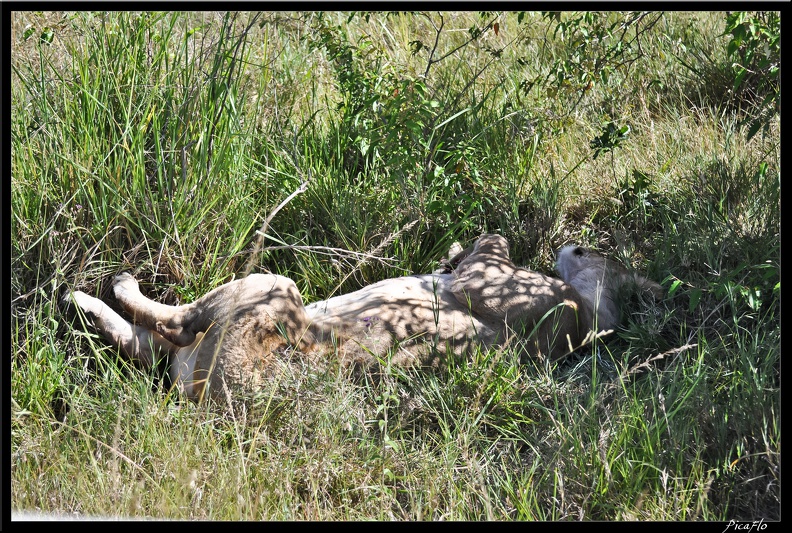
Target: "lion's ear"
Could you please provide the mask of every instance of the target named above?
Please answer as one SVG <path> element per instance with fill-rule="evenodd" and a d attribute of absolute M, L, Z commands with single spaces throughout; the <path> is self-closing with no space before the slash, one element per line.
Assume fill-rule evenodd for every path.
<path fill-rule="evenodd" d="M 452 269 L 457 267 L 461 261 L 470 255 L 473 251 L 475 246 L 471 246 L 467 248 L 458 252 L 455 256 L 448 260 L 448 264 L 450 265 Z M 452 251 L 450 249 L 449 253 Z"/>
<path fill-rule="evenodd" d="M 461 244 L 456 240 L 449 248 L 446 259 L 448 260 L 452 259 L 463 251 Z"/>

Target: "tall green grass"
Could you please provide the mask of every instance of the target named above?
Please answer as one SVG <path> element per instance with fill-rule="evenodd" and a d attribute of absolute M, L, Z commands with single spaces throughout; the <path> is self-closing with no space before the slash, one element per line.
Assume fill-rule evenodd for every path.
<path fill-rule="evenodd" d="M 229 520 L 770 520 L 780 519 L 780 122 L 761 98 L 772 84 L 740 77 L 734 63 L 758 45 L 747 37 L 730 56 L 726 13 L 562 14 L 557 18 L 536 13 L 19 13 L 12 13 L 11 508 L 86 515 Z M 658 303 L 625 293 L 623 327 L 557 365 L 523 360 L 511 346 L 421 370 L 385 366 L 381 375 L 349 374 L 331 360 L 309 363 L 297 353 L 283 354 L 281 375 L 250 401 L 198 406 L 182 400 L 159 371 L 131 368 L 60 300 L 66 290 L 82 289 L 111 303 L 111 276 L 129 269 L 152 298 L 171 304 L 191 301 L 226 281 L 260 270 L 294 278 L 307 302 L 347 292 L 388 277 L 432 271 L 455 240 L 467 245 L 485 230 L 507 236 L 515 262 L 551 274 L 554 250 L 570 242 L 591 246 L 663 283 L 668 295 Z M 768 129 L 753 129 L 757 116 Z"/>

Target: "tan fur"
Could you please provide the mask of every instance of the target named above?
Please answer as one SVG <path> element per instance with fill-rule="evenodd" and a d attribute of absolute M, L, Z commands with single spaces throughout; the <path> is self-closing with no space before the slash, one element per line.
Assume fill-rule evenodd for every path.
<path fill-rule="evenodd" d="M 394 364 L 431 364 L 440 358 L 464 356 L 475 349 L 499 346 L 518 337 L 530 356 L 561 358 L 588 341 L 590 333 L 615 326 L 618 313 L 610 294 L 631 277 L 626 270 L 578 247 L 561 249 L 557 265 L 563 281 L 517 267 L 510 261 L 508 242 L 499 235 L 483 235 L 474 245 L 447 262 L 446 268 L 433 274 L 410 276 L 381 281 L 355 292 L 305 306 L 293 281 L 278 275 L 256 274 L 225 284 L 192 303 L 175 307 L 153 302 L 141 294 L 138 284 L 130 274 L 120 274 L 114 281 L 114 295 L 133 322 L 128 322 L 102 302 L 79 291 L 66 295 L 94 320 L 97 330 L 132 359 L 146 365 L 163 354 L 171 359 L 171 376 L 188 397 L 199 400 L 206 394 L 223 399 L 227 389 L 234 394 L 254 391 L 270 376 L 276 352 L 292 347 L 312 358 L 336 354 L 344 364 L 368 366 L 389 355 Z M 650 284 L 645 278 L 630 278 Z"/>
<path fill-rule="evenodd" d="M 507 326 L 522 337 L 530 340 L 532 355 L 543 355 L 558 359 L 581 345 L 592 325 L 591 308 L 571 286 L 559 280 L 514 265 L 509 258 L 509 248 L 506 239 L 498 235 L 484 235 L 476 243 L 471 253 L 460 262 L 456 269 L 456 277 L 452 286 L 452 292 L 459 302 L 468 307 L 475 314 L 488 317 Z"/>
<path fill-rule="evenodd" d="M 561 248 L 558 253 L 556 267 L 562 278 L 569 284 L 587 301 L 595 312 L 597 330 L 611 330 L 620 323 L 619 292 L 623 287 L 633 286 L 641 290 L 648 290 L 657 298 L 661 297 L 663 291 L 660 285 L 634 272 L 627 271 L 624 267 L 582 247 L 572 245 Z"/>

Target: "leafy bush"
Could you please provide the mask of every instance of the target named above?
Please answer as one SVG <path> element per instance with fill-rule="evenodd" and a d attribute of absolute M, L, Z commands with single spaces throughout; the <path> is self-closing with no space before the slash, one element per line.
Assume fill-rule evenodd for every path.
<path fill-rule="evenodd" d="M 741 101 L 746 101 L 756 109 L 754 117 L 750 119 L 750 126 L 748 132 L 748 139 L 752 138 L 762 127 L 766 133 L 772 118 L 780 112 L 780 16 L 778 12 L 769 11 L 752 13 L 744 12 L 727 13 L 725 33 L 732 36 L 727 48 L 727 57 L 733 61 L 734 77 L 733 90 L 737 99 Z"/>

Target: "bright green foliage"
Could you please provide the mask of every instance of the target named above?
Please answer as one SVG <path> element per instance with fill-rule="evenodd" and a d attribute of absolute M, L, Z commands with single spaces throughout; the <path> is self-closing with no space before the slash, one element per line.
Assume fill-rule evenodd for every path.
<path fill-rule="evenodd" d="M 727 47 L 727 56 L 732 60 L 735 73 L 733 90 L 740 98 L 761 101 L 751 122 L 748 134 L 749 139 L 763 127 L 766 131 L 773 116 L 780 112 L 780 17 L 778 12 L 761 12 L 757 13 L 736 12 L 726 15 L 726 32 L 732 36 Z"/>

